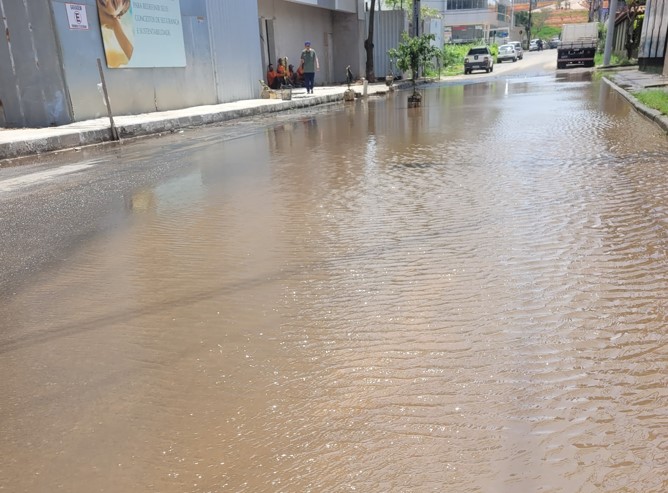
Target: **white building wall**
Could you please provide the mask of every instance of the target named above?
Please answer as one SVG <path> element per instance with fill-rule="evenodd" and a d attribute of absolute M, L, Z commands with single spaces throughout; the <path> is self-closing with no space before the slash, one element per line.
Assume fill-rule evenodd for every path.
<path fill-rule="evenodd" d="M 276 64 L 277 58 L 287 56 L 290 64 L 294 64 L 296 69 L 305 40 L 311 41 L 311 47 L 316 51 L 320 64 L 320 71 L 316 76 L 316 83 L 324 83 L 329 82 L 328 74 L 334 70 L 329 66 L 332 62 L 331 46 L 327 44 L 333 33 L 332 12 L 326 9 L 313 7 L 283 0 L 258 0 L 258 7 L 263 38 L 262 54 L 265 72 L 267 63 Z M 267 33 L 265 20 L 269 20 L 273 27 L 273 37 L 271 31 Z"/>
<path fill-rule="evenodd" d="M 489 2 L 488 8 L 484 9 L 456 10 L 447 10 L 448 4 L 448 0 L 422 0 L 421 5 L 438 11 L 442 16 L 444 26 L 482 26 L 486 36 L 488 30 L 503 27 L 510 27 L 510 17 L 503 21 L 499 20 L 496 5 L 506 5 L 509 10 L 513 0 L 500 0 Z"/>
<path fill-rule="evenodd" d="M 364 9 L 361 0 L 258 0 L 259 23 L 261 46 L 261 58 L 264 74 L 269 63 L 276 64 L 278 58 L 287 57 L 289 63 L 297 67 L 306 40 L 311 41 L 311 46 L 317 53 L 321 69 L 316 75 L 316 84 L 342 83 L 345 79 L 345 67 L 350 64 L 353 71 L 360 66 L 361 49 L 364 39 L 364 25 L 358 9 Z"/>

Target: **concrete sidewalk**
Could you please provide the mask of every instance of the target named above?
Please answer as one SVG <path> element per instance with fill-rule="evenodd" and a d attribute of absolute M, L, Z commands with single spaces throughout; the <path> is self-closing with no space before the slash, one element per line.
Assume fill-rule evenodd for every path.
<path fill-rule="evenodd" d="M 313 94 L 307 95 L 304 88 L 293 89 L 292 100 L 272 99 L 255 99 L 215 105 L 200 106 L 177 110 L 113 117 L 121 139 L 171 132 L 179 129 L 204 125 L 257 115 L 343 101 L 346 86 L 334 86 L 316 87 Z M 111 141 L 110 120 L 106 117 L 57 127 L 34 129 L 0 129 L 0 168 L 5 160 Z M 638 109 L 668 132 L 668 117 L 655 110 L 646 107 L 632 95 L 636 91 L 653 88 L 668 88 L 668 78 L 655 74 L 640 72 L 637 67 L 623 68 L 616 67 L 600 69 L 605 80 Z M 367 95 L 383 95 L 390 89 L 383 83 L 368 84 Z M 411 86 L 410 81 L 402 81 L 394 85 L 397 90 Z M 358 84 L 351 86 L 359 98 L 362 94 L 363 85 Z M 456 80 L 460 83 L 468 78 L 458 76 Z M 441 82 L 455 79 L 446 76 Z"/>
<path fill-rule="evenodd" d="M 604 68 L 600 69 L 604 79 L 617 91 L 633 105 L 639 112 L 655 122 L 668 134 L 668 116 L 663 114 L 657 110 L 648 107 L 638 100 L 633 94 L 640 91 L 652 89 L 662 89 L 668 91 L 668 78 L 659 74 L 648 73 L 639 71 L 637 67 Z"/>
<path fill-rule="evenodd" d="M 343 101 L 347 86 L 314 87 L 314 94 L 307 94 L 304 88 L 293 88 L 291 100 L 275 99 L 257 99 L 144 114 L 114 117 L 114 122 L 121 139 L 169 132 L 183 128 L 200 126 L 244 117 Z M 106 117 L 93 120 L 83 121 L 57 127 L 42 128 L 0 129 L 0 168 L 5 160 L 111 141 L 111 131 L 109 119 Z M 383 83 L 368 84 L 367 95 L 379 95 L 387 93 L 390 89 Z M 358 84 L 350 86 L 358 97 L 362 95 L 363 85 Z"/>
<path fill-rule="evenodd" d="M 641 72 L 636 66 L 626 68 L 622 67 L 599 68 L 604 77 L 611 79 L 620 87 L 626 90 L 633 92 L 647 89 L 662 88 L 668 88 L 668 77 L 657 74 L 645 72 Z"/>

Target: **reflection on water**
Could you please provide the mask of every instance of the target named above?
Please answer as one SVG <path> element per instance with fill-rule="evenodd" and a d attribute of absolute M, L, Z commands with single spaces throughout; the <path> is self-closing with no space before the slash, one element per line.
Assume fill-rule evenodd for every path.
<path fill-rule="evenodd" d="M 194 491 L 535 492 L 665 491 L 668 487 L 666 340 L 668 166 L 666 137 L 604 86 L 589 81 L 544 77 L 427 90 L 423 108 L 407 110 L 405 93 L 326 111 L 277 116 L 275 124 L 236 140 L 219 141 L 213 128 L 195 133 L 180 172 L 124 192 L 126 201 L 109 200 L 109 213 L 124 217 L 121 224 L 77 241 L 78 246 L 1 303 L 0 382 L 0 491 Z M 140 159 L 134 150 L 146 142 L 127 145 L 119 159 Z"/>

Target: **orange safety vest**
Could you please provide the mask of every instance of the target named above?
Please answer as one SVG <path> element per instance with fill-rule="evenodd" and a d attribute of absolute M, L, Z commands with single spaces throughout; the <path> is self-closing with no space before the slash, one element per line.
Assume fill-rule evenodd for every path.
<path fill-rule="evenodd" d="M 271 87 L 277 75 L 275 71 L 272 70 L 267 72 L 267 85 Z"/>

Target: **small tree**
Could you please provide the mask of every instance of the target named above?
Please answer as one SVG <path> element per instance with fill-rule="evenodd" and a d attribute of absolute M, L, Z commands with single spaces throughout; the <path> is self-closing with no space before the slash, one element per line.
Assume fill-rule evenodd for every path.
<path fill-rule="evenodd" d="M 406 32 L 402 32 L 402 40 L 398 47 L 388 50 L 388 54 L 392 59 L 396 60 L 397 67 L 403 72 L 411 71 L 411 79 L 413 83 L 414 95 L 417 91 L 417 80 L 421 68 L 433 66 L 433 61 L 441 57 L 441 51 L 434 47 L 431 43 L 435 38 L 434 34 L 421 35 L 417 37 L 410 37 Z"/>

